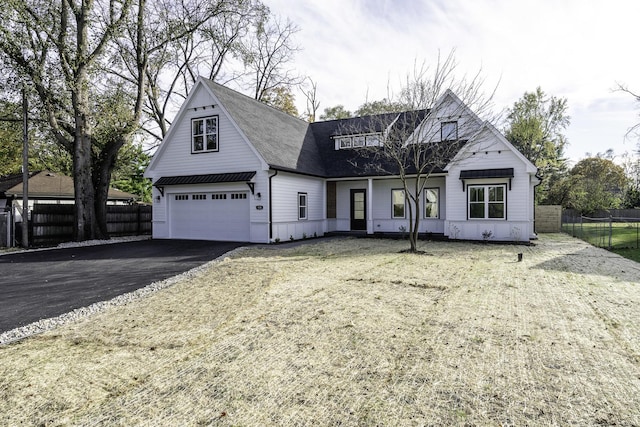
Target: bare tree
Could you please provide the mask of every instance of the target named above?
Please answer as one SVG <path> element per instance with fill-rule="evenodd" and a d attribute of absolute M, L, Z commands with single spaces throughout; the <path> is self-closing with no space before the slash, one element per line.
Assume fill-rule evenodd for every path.
<path fill-rule="evenodd" d="M 320 103 L 317 98 L 317 82 L 315 82 L 309 77 L 305 80 L 308 82 L 308 86 L 304 85 L 303 84 L 302 91 L 306 99 L 306 105 L 305 118 L 308 122 L 312 123 L 316 121 L 316 116 Z"/>
<path fill-rule="evenodd" d="M 458 155 L 461 149 L 482 124 L 476 115 L 490 119 L 492 94 L 486 97 L 481 88 L 484 82 L 479 72 L 471 78 L 455 76 L 457 66 L 453 50 L 443 61 L 440 56 L 432 69 L 423 63 L 415 67 L 412 74 L 408 74 L 398 95 L 389 94 L 390 103 L 403 105 L 408 111 L 371 116 L 369 130 L 386 129 L 382 134 L 380 146 L 367 148 L 371 160 L 368 164 L 379 172 L 398 176 L 401 180 L 408 209 L 410 252 L 416 252 L 422 215 L 423 195 L 429 179 L 434 173 L 441 172 L 453 162 L 463 160 Z M 448 88 L 456 95 L 440 103 Z M 360 133 L 364 129 L 355 129 L 351 132 Z M 389 123 L 389 116 L 394 120 Z"/>
<path fill-rule="evenodd" d="M 268 92 L 279 87 L 291 87 L 302 83 L 303 78 L 297 75 L 289 66 L 295 54 L 299 49 L 293 42 L 293 37 L 300 29 L 290 21 L 283 22 L 278 18 L 273 17 L 256 23 L 254 32 L 244 47 L 243 58 L 245 67 L 250 78 L 250 82 L 247 86 L 252 90 L 254 99 L 262 101 Z"/>
<path fill-rule="evenodd" d="M 109 44 L 122 32 L 134 8 L 133 0 L 89 1 L 78 2 L 67 0 L 52 2 L 33 0 L 21 2 L 11 2 L 5 5 L 0 12 L 0 53 L 3 61 L 12 65 L 22 80 L 29 83 L 37 95 L 43 115 L 47 120 L 52 134 L 58 142 L 72 154 L 74 167 L 76 239 L 83 240 L 98 236 L 96 217 L 92 162 L 95 120 L 92 109 L 91 94 L 93 85 L 92 72 L 104 56 Z M 120 124 L 129 132 L 131 123 Z"/>
<path fill-rule="evenodd" d="M 617 83 L 617 86 L 616 90 L 624 92 L 630 95 L 640 104 L 640 94 L 634 92 L 629 89 L 627 85 L 621 83 Z M 640 121 L 630 127 L 627 131 L 625 137 L 632 137 L 632 136 L 640 138 Z"/>
<path fill-rule="evenodd" d="M 161 3 L 155 4 L 155 10 L 148 15 L 148 37 L 155 37 L 158 49 L 154 49 L 149 59 L 146 78 L 147 82 L 145 112 L 147 119 L 142 129 L 159 142 L 163 139 L 167 132 L 171 122 L 170 118 L 184 100 L 200 75 L 224 84 L 240 79 L 245 75 L 240 63 L 234 62 L 241 56 L 253 25 L 266 19 L 269 11 L 259 0 L 220 0 L 200 4 L 201 0 L 182 0 L 183 8 L 172 18 L 176 23 L 168 22 L 162 18 L 168 6 Z M 167 35 L 174 33 L 181 28 L 186 29 L 181 35 L 166 43 Z M 202 11 L 199 15 L 194 16 L 193 11 L 198 9 Z M 132 51 L 125 44 L 123 52 Z"/>

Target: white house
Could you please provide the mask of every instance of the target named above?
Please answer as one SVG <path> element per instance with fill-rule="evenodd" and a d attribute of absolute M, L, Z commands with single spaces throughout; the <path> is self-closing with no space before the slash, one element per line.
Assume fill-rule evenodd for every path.
<path fill-rule="evenodd" d="M 431 110 L 308 123 L 204 78 L 200 78 L 191 91 L 144 174 L 153 181 L 153 238 L 168 238 L 241 241 L 263 243 L 323 235 L 328 232 L 391 233 L 408 226 L 408 215 L 401 181 L 393 169 L 376 167 L 371 155 L 395 129 L 407 130 L 408 114 L 421 118 L 407 133 L 407 142 L 430 140 L 455 148 L 445 163 L 431 174 L 424 191 L 420 231 L 455 239 L 481 240 L 490 234 L 493 240 L 524 241 L 534 238 L 534 190 L 539 181 L 536 167 L 520 153 L 490 124 L 482 121 L 448 90 Z"/>

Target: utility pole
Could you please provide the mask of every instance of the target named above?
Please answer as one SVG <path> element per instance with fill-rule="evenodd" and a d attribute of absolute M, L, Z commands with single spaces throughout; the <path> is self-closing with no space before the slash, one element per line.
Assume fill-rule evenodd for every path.
<path fill-rule="evenodd" d="M 28 222 L 28 215 L 29 211 L 28 200 L 28 182 L 29 178 L 28 165 L 28 104 L 26 86 L 23 86 L 23 135 L 23 145 L 22 168 L 23 180 L 22 215 L 22 245 L 25 249 L 29 247 Z"/>

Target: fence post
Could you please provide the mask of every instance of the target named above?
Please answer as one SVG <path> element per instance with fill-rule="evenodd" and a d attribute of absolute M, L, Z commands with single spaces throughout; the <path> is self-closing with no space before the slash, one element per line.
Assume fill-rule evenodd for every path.
<path fill-rule="evenodd" d="M 612 217 L 613 216 L 609 215 L 609 236 L 608 249 L 611 250 L 612 246 Z"/>
<path fill-rule="evenodd" d="M 580 221 L 580 238 L 584 240 L 583 227 L 583 217 L 581 214 Z"/>

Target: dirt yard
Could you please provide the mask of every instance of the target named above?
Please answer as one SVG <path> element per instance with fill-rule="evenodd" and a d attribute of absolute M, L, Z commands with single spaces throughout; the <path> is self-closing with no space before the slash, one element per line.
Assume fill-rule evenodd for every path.
<path fill-rule="evenodd" d="M 203 270 L 197 275 L 149 297 L 0 349 L 0 425 L 347 425 L 640 425 L 640 265 L 565 235 L 544 235 L 533 247 L 425 241 L 421 248 L 427 255 L 400 254 L 407 242 L 367 239 L 326 240 L 291 248 L 249 249 Z M 517 263 L 517 252 L 524 252 L 524 261 Z"/>

